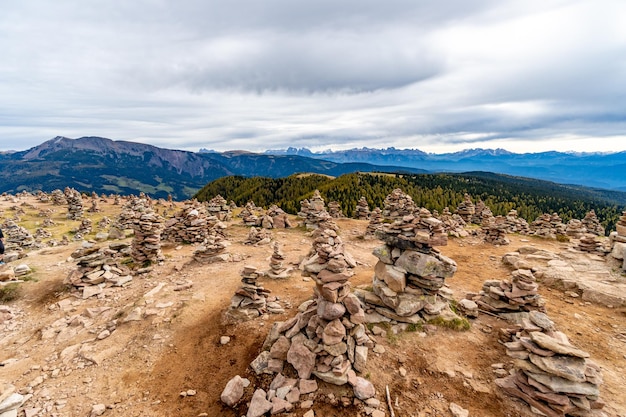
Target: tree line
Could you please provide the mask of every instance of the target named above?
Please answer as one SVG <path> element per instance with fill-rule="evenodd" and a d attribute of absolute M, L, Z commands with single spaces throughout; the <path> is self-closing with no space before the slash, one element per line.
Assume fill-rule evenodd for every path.
<path fill-rule="evenodd" d="M 290 214 L 296 214 L 300 208 L 300 201 L 311 197 L 315 189 L 319 190 L 326 202 L 338 201 L 344 214 L 349 217 L 354 217 L 357 201 L 364 196 L 370 208 L 383 207 L 385 197 L 395 188 L 399 188 L 412 197 L 418 206 L 441 212 L 447 206 L 453 213 L 463 200 L 465 193 L 469 193 L 475 203 L 480 199 L 491 209 L 494 215 L 505 215 L 512 209 L 517 210 L 519 216 L 531 222 L 544 213 L 558 213 L 565 223 L 573 218 L 581 219 L 593 208 L 607 232 L 615 229 L 615 225 L 626 205 L 626 193 L 563 185 L 545 181 L 488 173 L 477 172 L 462 174 L 403 174 L 351 173 L 334 178 L 321 175 L 295 175 L 279 178 L 229 176 L 218 179 L 206 185 L 193 198 L 206 202 L 218 194 L 242 207 L 249 201 L 266 208 L 274 203 Z"/>

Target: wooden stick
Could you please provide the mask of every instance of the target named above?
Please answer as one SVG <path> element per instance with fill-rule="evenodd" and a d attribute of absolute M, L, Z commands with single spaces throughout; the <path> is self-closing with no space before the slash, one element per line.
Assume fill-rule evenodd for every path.
<path fill-rule="evenodd" d="M 388 389 L 388 385 L 386 385 L 386 396 L 391 417 L 395 417 L 395 414 L 392 405 L 389 388 Z"/>
<path fill-rule="evenodd" d="M 481 313 L 486 314 L 491 316 L 502 320 L 507 320 L 501 317 L 496 314 L 480 309 L 478 311 Z"/>

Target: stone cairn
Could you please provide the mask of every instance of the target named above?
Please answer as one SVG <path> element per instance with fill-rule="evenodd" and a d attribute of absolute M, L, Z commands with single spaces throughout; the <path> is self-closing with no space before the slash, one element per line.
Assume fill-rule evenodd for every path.
<path fill-rule="evenodd" d="M 217 195 L 208 202 L 207 207 L 208 212 L 219 220 L 222 221 L 230 221 L 232 218 L 232 212 L 229 204 L 224 198 L 219 195 Z"/>
<path fill-rule="evenodd" d="M 380 228 L 381 230 L 384 220 L 382 213 L 382 210 L 377 206 L 370 214 L 368 226 L 367 227 L 364 236 L 365 239 L 372 239 L 376 238 L 376 233 Z"/>
<path fill-rule="evenodd" d="M 318 190 L 315 190 L 313 195 L 310 200 L 306 199 L 300 202 L 301 206 L 300 212 L 298 212 L 298 216 L 302 219 L 305 227 L 310 230 L 318 228 L 320 223 L 326 222 L 331 218 L 325 207 L 325 203 Z"/>
<path fill-rule="evenodd" d="M 576 416 L 598 416 L 607 415 L 600 411 L 605 404 L 599 399 L 599 388 L 603 381 L 600 367 L 590 360 L 588 353 L 572 345 L 565 334 L 556 330 L 554 324 L 545 313 L 534 311 L 511 318 L 517 326 L 501 330 L 501 342 L 506 348 L 507 355 L 513 358 L 513 368 L 510 375 L 503 378 L 496 379 L 495 383 L 507 394 L 525 401 L 535 414 L 551 417 Z"/>
<path fill-rule="evenodd" d="M 626 271 L 626 211 L 624 211 L 621 216 L 616 225 L 616 231 L 614 231 L 610 234 L 611 254 L 612 257 L 618 260 L 622 260 L 623 262 L 622 269 Z"/>
<path fill-rule="evenodd" d="M 442 222 L 444 229 L 449 236 L 460 237 L 466 237 L 469 235 L 465 228 L 465 222 L 462 217 L 458 214 L 452 214 L 447 206 L 445 207 L 440 215 L 433 215 Z"/>
<path fill-rule="evenodd" d="M 382 214 L 385 219 L 393 220 L 400 219 L 408 215 L 412 215 L 417 209 L 412 197 L 406 194 L 400 189 L 394 189 L 385 199 Z"/>
<path fill-rule="evenodd" d="M 163 227 L 163 218 L 154 212 L 152 208 L 148 208 L 135 218 L 132 227 L 134 232 L 134 236 L 131 245 L 131 255 L 134 261 L 139 264 L 143 264 L 147 262 L 160 262 L 164 260 L 161 250 L 161 234 Z"/>
<path fill-rule="evenodd" d="M 74 220 L 80 220 L 83 216 L 83 204 L 82 197 L 80 193 L 74 189 L 66 188 L 65 192 L 65 196 L 68 206 L 68 210 L 67 219 Z"/>
<path fill-rule="evenodd" d="M 268 272 L 267 271 L 267 276 L 272 279 L 284 279 L 289 278 L 291 272 L 291 268 L 284 267 L 285 256 L 280 249 L 280 246 L 278 242 L 274 242 L 273 249 L 273 253 L 270 259 L 269 264 L 270 268 Z"/>
<path fill-rule="evenodd" d="M 566 225 L 562 221 L 561 217 L 556 213 L 551 214 L 544 213 L 531 223 L 530 228 L 533 235 L 549 238 L 556 239 L 557 235 L 566 235 Z"/>
<path fill-rule="evenodd" d="M 471 219 L 471 223 L 481 225 L 484 219 L 494 216 L 490 208 L 486 206 L 486 205 L 480 198 L 475 205 L 475 209 Z"/>
<path fill-rule="evenodd" d="M 270 243 L 272 239 L 272 234 L 270 230 L 265 228 L 261 228 L 251 227 L 248 235 L 246 239 L 243 243 L 247 245 L 251 245 L 256 246 L 266 245 Z"/>
<path fill-rule="evenodd" d="M 438 318 L 447 321 L 459 319 L 451 310 L 446 299 L 447 294 L 441 291 L 446 279 L 452 277 L 456 270 L 456 262 L 442 255 L 434 246 L 442 246 L 447 244 L 447 235 L 443 228 L 442 222 L 433 217 L 428 210 L 421 208 L 414 214 L 406 215 L 392 223 L 388 223 L 376 234 L 385 244 L 374 250 L 374 254 L 379 260 L 376 265 L 373 280 L 373 292 L 360 290 L 356 293 L 368 306 L 368 321 L 375 322 L 394 320 L 403 323 L 417 324 L 431 321 Z"/>
<path fill-rule="evenodd" d="M 599 239 L 598 241 L 598 236 L 592 233 L 585 233 L 579 240 L 577 247 L 578 250 L 585 252 L 591 253 L 595 253 L 601 255 L 605 255 L 607 251 L 605 251 L 603 243 Z"/>
<path fill-rule="evenodd" d="M 98 195 L 94 192 L 92 192 L 91 199 L 91 206 L 88 210 L 88 212 L 94 213 L 95 212 L 100 212 L 101 210 L 98 203 L 98 199 L 99 199 Z"/>
<path fill-rule="evenodd" d="M 516 233 L 526 235 L 530 233 L 530 227 L 528 223 L 525 219 L 519 217 L 517 210 L 511 209 L 505 217 L 505 219 L 507 226 L 507 233 Z"/>
<path fill-rule="evenodd" d="M 357 203 L 355 216 L 358 220 L 368 220 L 370 216 L 370 211 L 369 206 L 365 197 L 363 196 L 362 196 Z"/>
<path fill-rule="evenodd" d="M 130 270 L 121 262 L 122 258 L 129 256 L 131 252 L 130 246 L 126 243 L 112 243 L 106 247 L 88 246 L 81 248 L 72 253 L 71 256 L 77 263 L 77 269 L 71 271 L 66 278 L 65 283 L 73 286 L 81 291 L 83 299 L 102 294 L 105 288 L 110 287 L 122 287 L 129 284 L 132 280 Z"/>
<path fill-rule="evenodd" d="M 481 224 L 481 229 L 484 234 L 485 242 L 495 245 L 507 245 L 511 243 L 507 236 L 507 232 L 508 226 L 506 222 L 506 218 L 501 216 L 494 217 L 492 216 L 490 217 L 486 217 Z"/>
<path fill-rule="evenodd" d="M 77 235 L 79 233 L 84 236 L 92 232 L 92 226 L 93 224 L 91 219 L 87 218 L 83 218 L 80 224 L 76 230 Z"/>
<path fill-rule="evenodd" d="M 205 240 L 193 253 L 193 259 L 198 262 L 203 264 L 219 262 L 225 262 L 230 260 L 230 256 L 226 251 L 227 246 L 228 248 L 229 243 L 223 236 L 218 227 L 215 227 L 210 229 L 208 236 Z"/>
<path fill-rule="evenodd" d="M 253 201 L 248 201 L 238 216 L 242 218 L 244 225 L 249 226 L 256 227 L 260 223 L 259 219 L 262 214 L 262 209 L 256 206 Z"/>
<path fill-rule="evenodd" d="M 20 248 L 31 248 L 35 243 L 35 239 L 31 233 L 26 229 L 24 227 L 20 226 L 12 220 L 7 220 L 3 223 L 2 228 L 5 238 L 5 245 L 7 250 L 12 250 Z"/>
<path fill-rule="evenodd" d="M 343 218 L 345 217 L 342 211 L 340 203 L 336 201 L 332 201 L 328 203 L 328 211 L 329 215 L 333 218 Z"/>
<path fill-rule="evenodd" d="M 592 209 L 587 213 L 585 217 L 581 222 L 586 227 L 587 232 L 599 236 L 605 236 L 605 230 L 598 219 L 594 210 Z"/>
<path fill-rule="evenodd" d="M 120 205 L 120 196 L 116 194 L 114 197 L 114 200 L 113 205 Z"/>
<path fill-rule="evenodd" d="M 63 192 L 59 189 L 54 189 L 56 190 L 52 191 L 51 196 L 52 204 L 56 206 L 63 206 L 67 204 L 67 200 Z"/>
<path fill-rule="evenodd" d="M 471 223 L 473 217 L 476 211 L 473 203 L 469 194 L 465 193 L 464 196 L 464 201 L 460 203 L 457 209 L 457 213 L 464 221 L 467 224 Z"/>
<path fill-rule="evenodd" d="M 193 201 L 186 201 L 184 207 L 171 218 L 165 222 L 162 240 L 179 243 L 188 243 L 192 244 L 201 243 L 209 236 L 210 230 L 216 226 L 219 221 L 217 217 L 209 214 L 205 206 L 195 200 Z"/>
<path fill-rule="evenodd" d="M 519 269 L 512 272 L 509 280 L 488 280 L 484 282 L 481 293 L 475 295 L 471 294 L 467 297 L 476 302 L 478 306 L 484 310 L 491 313 L 501 313 L 536 310 L 541 312 L 545 311 L 545 301 L 538 293 L 538 285 L 534 276 L 530 269 Z"/>
<path fill-rule="evenodd" d="M 313 375 L 331 384 L 342 385 L 349 383 L 353 388 L 356 397 L 365 400 L 375 395 L 374 386 L 366 379 L 355 375 L 365 369 L 368 349 L 375 344 L 367 335 L 364 323 L 364 312 L 357 297 L 351 294 L 349 280 L 355 263 L 347 253 L 332 221 L 321 222 L 313 234 L 313 246 L 308 258 L 302 262 L 303 273 L 312 276 L 316 283 L 315 298 L 302 304 L 296 316 L 284 322 L 275 322 L 266 339 L 261 354 L 250 364 L 256 373 L 277 374 L 271 384 L 269 393 L 258 388 L 252 398 L 248 415 L 260 416 L 271 410 L 277 412 L 292 409 L 302 394 L 313 392 L 317 389 L 317 381 L 309 379 Z M 242 395 L 230 396 L 230 381 L 220 398 L 229 405 L 235 404 Z M 293 367 L 299 380 L 286 378 L 282 372 L 287 365 Z"/>
<path fill-rule="evenodd" d="M 579 239 L 588 232 L 581 220 L 577 219 L 571 219 L 566 226 L 566 235 L 571 237 L 575 239 Z"/>
<path fill-rule="evenodd" d="M 240 272 L 242 285 L 235 293 L 231 300 L 230 308 L 225 312 L 225 322 L 231 322 L 249 320 L 258 317 L 266 312 L 266 299 L 270 292 L 258 284 L 258 279 L 262 273 L 258 272 L 256 267 L 248 265 Z"/>
<path fill-rule="evenodd" d="M 112 224 L 112 220 L 109 217 L 105 216 L 97 222 L 97 227 L 99 230 L 103 230 L 110 226 Z"/>
<path fill-rule="evenodd" d="M 275 205 L 271 205 L 266 214 L 271 220 L 272 228 L 291 228 L 292 226 L 287 213 L 285 212 L 279 207 Z M 261 226 L 265 227 L 262 222 Z"/>

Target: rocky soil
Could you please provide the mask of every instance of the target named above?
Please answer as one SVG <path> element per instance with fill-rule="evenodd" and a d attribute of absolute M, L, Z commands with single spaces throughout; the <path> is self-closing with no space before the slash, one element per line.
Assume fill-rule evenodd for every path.
<path fill-rule="evenodd" d="M 255 387 L 270 385 L 268 377 L 258 377 L 248 366 L 258 354 L 273 321 L 294 317 L 300 304 L 312 297 L 314 282 L 295 271 L 289 279 L 275 280 L 263 276 L 257 281 L 274 295 L 286 312 L 267 315 L 239 324 L 227 324 L 222 319 L 240 282 L 244 264 L 267 272 L 273 251 L 272 245 L 253 246 L 244 244 L 250 230 L 235 216 L 225 224 L 230 261 L 202 265 L 192 259 L 197 244 L 166 245 L 161 249 L 165 260 L 121 286 L 106 287 L 101 294 L 86 298 L 63 283 L 77 264 L 70 256 L 83 242 L 27 251 L 27 257 L 11 262 L 2 269 L 26 263 L 31 270 L 16 299 L 0 304 L 0 382 L 11 384 L 27 398 L 18 415 L 35 416 L 244 416 Z M 447 246 L 440 247 L 442 254 L 456 261 L 459 270 L 445 281 L 457 299 L 480 290 L 485 279 L 506 279 L 512 269 L 503 262 L 503 255 L 523 247 L 533 247 L 555 255 L 556 259 L 521 257 L 539 272 L 539 293 L 546 299 L 547 314 L 578 348 L 587 351 L 602 370 L 604 381 L 600 394 L 607 416 L 626 416 L 626 328 L 625 281 L 619 265 L 606 258 L 575 251 L 569 243 L 509 234 L 510 245 L 496 247 L 471 237 L 450 239 Z M 525 404 L 507 396 L 493 383 L 501 369 L 510 369 L 511 362 L 499 340 L 499 329 L 509 327 L 504 320 L 482 313 L 465 332 L 430 325 L 396 334 L 389 327 L 377 326 L 371 336 L 379 347 L 368 356 L 367 369 L 360 375 L 374 383 L 384 416 L 390 414 L 384 389 L 388 387 L 395 416 L 458 416 L 466 409 L 471 417 L 535 416 Z M 366 416 L 367 410 L 353 398 L 352 388 L 331 385 L 320 381 L 318 390 L 301 398 L 301 404 L 285 416 Z M 371 251 L 382 242 L 362 239 L 368 224 L 365 220 L 337 219 L 346 248 L 358 263 L 351 285 L 371 287 L 376 259 Z M 12 217 L 11 207 L 27 203 L 20 223 L 33 234 L 41 221 L 36 214 L 39 210 L 52 210 L 51 219 L 58 225 L 55 233 L 77 227 L 81 221 L 66 219 L 67 208 L 30 197 L 17 201 L 0 200 L 3 217 Z M 284 264 L 295 268 L 311 247 L 311 237 L 303 227 L 272 231 L 284 254 Z M 236 408 L 226 407 L 219 398 L 227 382 L 237 374 L 252 381 Z M 609 297 L 585 297 L 583 289 L 569 281 L 590 282 L 596 279 Z M 94 225 L 105 215 L 113 219 L 122 208 L 110 201 L 100 203 L 101 212 L 84 216 L 93 218 Z M 106 246 L 110 241 L 96 244 Z"/>

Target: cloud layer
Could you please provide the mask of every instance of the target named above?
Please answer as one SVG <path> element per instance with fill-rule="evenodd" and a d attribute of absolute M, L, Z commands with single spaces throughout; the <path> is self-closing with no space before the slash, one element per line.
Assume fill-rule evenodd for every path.
<path fill-rule="evenodd" d="M 621 0 L 519 0 L 377 1 L 313 2 L 236 0 L 227 2 L 200 0 L 165 2 L 154 0 L 88 2 L 30 0 L 5 4 L 0 19 L 0 150 L 29 148 L 57 135 L 72 137 L 91 135 L 149 143 L 163 147 L 194 150 L 203 148 L 260 150 L 293 146 L 314 148 L 386 147 L 415 148 L 436 152 L 475 147 L 502 147 L 515 151 L 565 150 L 598 151 L 626 149 L 626 31 L 620 17 L 626 15 L 626 3 Z"/>

